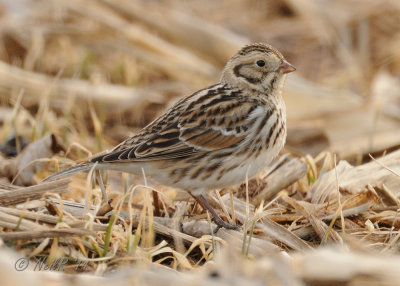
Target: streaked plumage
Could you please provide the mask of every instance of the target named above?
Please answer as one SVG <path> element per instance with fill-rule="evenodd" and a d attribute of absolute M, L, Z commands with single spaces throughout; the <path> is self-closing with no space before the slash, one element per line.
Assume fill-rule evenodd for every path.
<path fill-rule="evenodd" d="M 240 184 L 245 180 L 247 173 L 249 178 L 254 176 L 270 163 L 283 147 L 286 136 L 286 113 L 281 91 L 286 73 L 294 71 L 294 67 L 287 63 L 279 51 L 266 44 L 252 44 L 243 48 L 228 61 L 219 83 L 185 97 L 135 135 L 104 154 L 93 158 L 83 164 L 74 166 L 51 176 L 47 179 L 53 179 L 89 169 L 97 162 L 96 169 L 109 169 L 140 174 L 143 167 L 146 174 L 162 184 L 186 190 L 198 197 L 208 190 Z"/>

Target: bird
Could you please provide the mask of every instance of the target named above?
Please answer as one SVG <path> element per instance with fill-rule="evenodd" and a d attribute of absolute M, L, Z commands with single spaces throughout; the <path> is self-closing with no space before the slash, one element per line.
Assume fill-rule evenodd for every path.
<path fill-rule="evenodd" d="M 210 212 L 218 228 L 238 229 L 238 226 L 230 224 L 221 219 L 204 197 L 207 191 L 238 185 L 255 176 L 263 169 L 279 154 L 285 143 L 287 131 L 286 124 L 286 109 L 282 94 L 283 85 L 287 74 L 296 70 L 275 47 L 264 43 L 255 43 L 244 46 L 229 60 L 224 68 L 219 82 L 182 98 L 136 134 L 122 142 L 109 151 L 94 156 L 86 161 L 49 176 L 44 180 L 48 181 L 71 175 L 78 172 L 92 170 L 114 170 L 136 174 L 145 174 L 161 184 L 187 191 L 203 209 Z"/>

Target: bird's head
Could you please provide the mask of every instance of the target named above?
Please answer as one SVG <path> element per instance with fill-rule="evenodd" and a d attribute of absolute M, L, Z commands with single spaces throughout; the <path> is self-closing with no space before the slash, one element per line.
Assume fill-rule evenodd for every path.
<path fill-rule="evenodd" d="M 248 88 L 269 94 L 274 92 L 275 90 L 279 90 L 282 85 L 286 74 L 296 70 L 294 66 L 287 62 L 279 51 L 269 45 L 260 43 L 245 46 L 234 55 L 227 63 L 223 71 L 221 82 L 233 87 L 237 87 L 245 89 Z"/>

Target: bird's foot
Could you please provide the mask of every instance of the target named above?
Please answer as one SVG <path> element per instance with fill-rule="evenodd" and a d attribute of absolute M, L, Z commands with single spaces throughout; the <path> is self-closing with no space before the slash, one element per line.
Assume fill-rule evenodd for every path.
<path fill-rule="evenodd" d="M 242 228 L 238 225 L 235 225 L 228 223 L 224 221 L 218 216 L 217 217 L 213 217 L 213 219 L 212 219 L 217 226 L 217 228 L 212 232 L 216 233 L 220 228 L 230 229 L 239 231 Z"/>
<path fill-rule="evenodd" d="M 213 232 L 215 233 L 221 228 L 237 230 L 241 230 L 241 226 L 233 225 L 222 220 L 211 206 L 204 197 L 203 195 L 197 195 L 199 196 L 192 195 L 195 200 L 201 205 L 204 210 L 208 210 L 211 214 L 212 216 L 212 220 L 216 223 L 217 227 Z"/>

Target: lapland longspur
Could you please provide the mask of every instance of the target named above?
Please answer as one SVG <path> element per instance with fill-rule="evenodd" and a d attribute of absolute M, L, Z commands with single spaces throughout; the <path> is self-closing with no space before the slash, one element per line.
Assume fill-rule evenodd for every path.
<path fill-rule="evenodd" d="M 269 45 L 258 43 L 243 47 L 228 62 L 224 68 L 220 82 L 183 98 L 135 135 L 125 140 L 110 151 L 50 176 L 45 180 L 50 180 L 88 170 L 96 163 L 95 168 L 101 170 L 115 170 L 137 174 L 141 174 L 143 168 L 146 175 L 152 177 L 160 183 L 188 191 L 204 209 L 210 210 L 218 227 L 237 228 L 222 220 L 202 196 L 206 191 L 240 184 L 245 180 L 246 174 L 250 178 L 256 175 L 278 155 L 286 140 L 286 110 L 281 94 L 286 74 L 295 71 L 294 66 L 287 62 L 278 50 Z"/>

